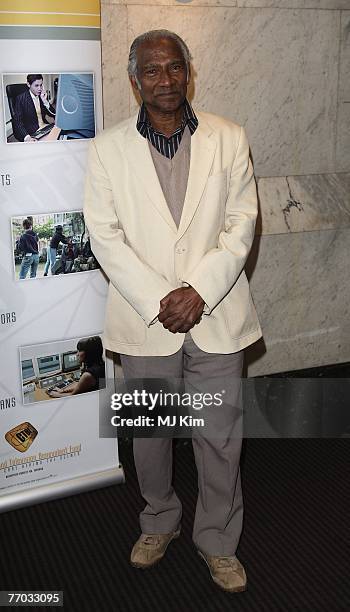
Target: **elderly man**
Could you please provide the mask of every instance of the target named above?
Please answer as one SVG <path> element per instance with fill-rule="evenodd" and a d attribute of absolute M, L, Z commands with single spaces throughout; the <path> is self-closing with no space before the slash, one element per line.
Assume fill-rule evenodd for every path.
<path fill-rule="evenodd" d="M 131 46 L 128 69 L 131 85 L 143 102 L 138 115 L 102 133 L 91 143 L 86 187 L 85 214 L 93 251 L 110 280 L 104 337 L 105 348 L 120 353 L 125 379 L 142 379 L 184 379 L 187 389 L 203 390 L 209 381 L 228 381 L 225 405 L 206 408 L 209 430 L 193 432 L 193 446 L 198 474 L 199 493 L 193 530 L 193 540 L 200 556 L 204 559 L 216 584 L 230 592 L 246 589 L 246 574 L 235 554 L 241 532 L 243 510 L 239 466 L 241 443 L 241 408 L 240 381 L 244 348 L 257 340 L 261 332 L 243 268 L 252 244 L 257 208 L 256 190 L 247 140 L 243 128 L 217 116 L 193 110 L 186 98 L 190 72 L 190 53 L 183 39 L 166 30 L 154 30 L 137 37 Z M 146 569 L 162 558 L 169 543 L 180 534 L 181 503 L 172 486 L 172 442 L 170 437 L 134 438 L 134 455 L 139 484 L 146 506 L 140 515 L 141 535 L 131 551 L 131 564 Z"/>

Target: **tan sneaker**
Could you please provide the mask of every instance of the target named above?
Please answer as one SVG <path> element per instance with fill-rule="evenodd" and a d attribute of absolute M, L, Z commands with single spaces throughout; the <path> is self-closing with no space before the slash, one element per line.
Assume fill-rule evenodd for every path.
<path fill-rule="evenodd" d="M 132 550 L 130 560 L 132 566 L 144 569 L 152 566 L 162 559 L 170 542 L 174 539 L 179 537 L 180 533 L 180 527 L 177 531 L 165 534 L 142 534 L 135 544 Z"/>
<path fill-rule="evenodd" d="M 245 571 L 242 565 L 239 561 L 236 556 L 211 556 L 203 553 L 197 549 L 199 555 L 201 556 L 208 566 L 212 578 L 215 583 L 224 590 L 230 592 L 241 592 L 246 590 L 247 579 Z"/>

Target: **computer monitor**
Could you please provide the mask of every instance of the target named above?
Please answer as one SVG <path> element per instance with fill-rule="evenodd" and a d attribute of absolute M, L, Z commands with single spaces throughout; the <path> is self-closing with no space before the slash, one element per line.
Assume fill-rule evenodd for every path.
<path fill-rule="evenodd" d="M 93 77 L 92 73 L 83 74 L 73 73 L 69 74 L 59 74 L 56 111 L 55 125 L 68 134 L 68 138 L 93 138 L 95 135 L 95 113 L 94 98 Z"/>
<path fill-rule="evenodd" d="M 22 381 L 25 383 L 33 381 L 36 378 L 34 369 L 33 360 L 31 359 L 28 359 L 21 361 L 22 375 Z"/>
<path fill-rule="evenodd" d="M 38 374 L 39 378 L 42 378 L 54 374 L 60 373 L 62 371 L 61 360 L 59 353 L 54 355 L 45 356 L 41 357 L 37 357 Z"/>
<path fill-rule="evenodd" d="M 80 368 L 80 363 L 76 351 L 69 351 L 71 352 L 67 352 L 62 355 L 62 371 L 65 372 L 70 372 L 76 370 Z"/>

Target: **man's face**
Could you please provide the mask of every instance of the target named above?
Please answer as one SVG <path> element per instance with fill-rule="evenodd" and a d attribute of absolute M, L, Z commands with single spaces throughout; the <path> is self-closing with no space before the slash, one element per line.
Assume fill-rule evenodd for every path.
<path fill-rule="evenodd" d="M 28 86 L 33 95 L 37 96 L 41 95 L 41 94 L 43 90 L 43 81 L 42 79 L 38 79 L 34 81 L 29 85 Z"/>
<path fill-rule="evenodd" d="M 187 88 L 187 67 L 181 49 L 173 39 L 169 38 L 161 38 L 151 41 L 146 41 L 137 49 L 137 60 L 138 64 L 137 77 L 141 87 L 139 90 L 134 77 L 130 77 L 131 82 L 134 89 L 139 92 L 144 103 L 154 111 L 172 113 L 176 111 L 182 104 L 186 96 Z"/>

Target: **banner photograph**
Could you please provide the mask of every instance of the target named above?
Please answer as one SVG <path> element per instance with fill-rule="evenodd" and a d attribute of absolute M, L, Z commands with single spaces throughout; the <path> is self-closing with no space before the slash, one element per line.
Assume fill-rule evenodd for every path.
<path fill-rule="evenodd" d="M 60 398 L 67 398 L 72 395 L 97 391 L 106 387 L 106 373 L 101 336 L 92 336 L 76 340 L 69 340 L 20 348 L 20 354 L 22 378 L 23 400 L 24 404 Z"/>
<path fill-rule="evenodd" d="M 16 280 L 20 280 L 46 277 L 95 270 L 100 267 L 91 249 L 90 238 L 85 224 L 83 212 L 79 211 L 35 215 L 30 215 L 12 218 L 11 223 L 12 227 L 13 259 Z"/>
<path fill-rule="evenodd" d="M 95 122 L 94 85 L 93 74 L 76 73 L 54 74 L 28 73 L 30 74 L 13 74 L 3 75 L 3 90 L 6 94 L 4 101 L 6 139 L 7 143 L 30 142 L 48 142 L 56 140 L 70 140 L 86 138 L 93 138 L 95 134 Z"/>

